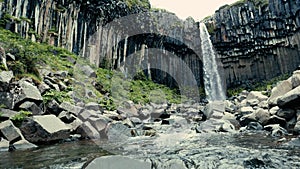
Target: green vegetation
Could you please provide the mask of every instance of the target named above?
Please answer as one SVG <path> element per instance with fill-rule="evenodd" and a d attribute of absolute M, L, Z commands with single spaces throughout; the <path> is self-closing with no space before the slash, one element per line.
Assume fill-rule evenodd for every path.
<path fill-rule="evenodd" d="M 138 6 L 146 8 L 149 8 L 150 6 L 149 1 L 147 0 L 124 0 L 124 2 L 129 6 L 127 7 L 132 8 L 134 6 Z"/>
<path fill-rule="evenodd" d="M 29 76 L 38 81 L 42 80 L 40 76 L 37 68 L 48 68 L 51 70 L 56 71 L 61 70 L 65 70 L 72 74 L 73 69 L 73 65 L 68 59 L 69 57 L 75 59 L 78 57 L 67 50 L 60 48 L 54 47 L 49 45 L 37 43 L 32 42 L 29 40 L 24 39 L 17 35 L 7 30 L 0 28 L 0 38 L 1 40 L 0 45 L 5 49 L 6 53 L 10 53 L 14 55 L 16 59 L 14 60 L 8 60 L 7 63 L 9 70 L 12 70 L 17 78 L 27 77 Z"/>
<path fill-rule="evenodd" d="M 43 100 L 45 104 L 52 100 L 56 100 L 58 103 L 67 102 L 71 102 L 71 103 L 73 102 L 71 96 L 67 93 L 73 89 L 70 87 L 68 88 L 67 89 L 63 91 L 59 91 L 52 89 L 46 92 L 43 96 Z"/>
<path fill-rule="evenodd" d="M 27 117 L 31 116 L 32 114 L 32 113 L 28 111 L 23 111 L 22 109 L 19 113 L 12 117 L 11 118 L 12 122 L 18 127 L 21 126 L 23 120 Z"/>
<path fill-rule="evenodd" d="M 270 96 L 271 92 L 271 89 L 279 82 L 283 80 L 285 80 L 290 77 L 290 74 L 285 74 L 271 79 L 269 80 L 265 80 L 259 83 L 253 83 L 249 85 L 245 86 L 245 85 L 239 87 L 233 88 L 229 88 L 227 91 L 227 95 L 228 97 L 235 96 L 242 92 L 243 90 L 252 91 L 263 91 L 265 95 Z"/>

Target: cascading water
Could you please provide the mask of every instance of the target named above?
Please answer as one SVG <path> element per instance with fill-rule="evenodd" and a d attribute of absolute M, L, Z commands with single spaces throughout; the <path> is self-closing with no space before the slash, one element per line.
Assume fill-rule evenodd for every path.
<path fill-rule="evenodd" d="M 211 101 L 225 100 L 226 98 L 224 89 L 222 83 L 221 78 L 218 71 L 218 67 L 216 59 L 216 56 L 214 52 L 212 43 L 210 39 L 210 36 L 204 23 L 200 23 L 200 31 L 201 45 L 203 57 L 203 61 L 204 65 L 203 64 L 204 72 L 204 84 L 207 97 L 208 100 Z"/>

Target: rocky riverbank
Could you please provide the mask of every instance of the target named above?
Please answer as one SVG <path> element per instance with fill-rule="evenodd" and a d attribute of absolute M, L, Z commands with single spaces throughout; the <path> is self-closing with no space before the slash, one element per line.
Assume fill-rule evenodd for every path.
<path fill-rule="evenodd" d="M 100 147 L 105 146 L 108 151 L 122 156 L 116 156 L 100 157 L 88 167 L 103 161 L 107 162 L 118 159 L 120 166 L 124 162 L 129 163 L 136 167 L 141 165 L 150 168 L 171 168 L 175 166 L 182 168 L 203 168 L 232 166 L 250 168 L 256 166 L 263 167 L 283 167 L 285 162 L 294 167 L 300 167 L 294 158 L 298 156 L 288 156 L 293 160 L 279 159 L 278 154 L 272 154 L 272 149 L 265 151 L 271 155 L 269 159 L 260 147 L 255 150 L 246 148 L 242 149 L 239 146 L 224 142 L 222 146 L 216 139 L 232 140 L 232 137 L 243 142 L 242 138 L 252 136 L 250 140 L 244 142 L 254 141 L 257 147 L 270 144 L 274 147 L 282 146 L 295 147 L 299 146 L 298 136 L 300 127 L 299 108 L 299 101 L 300 71 L 295 71 L 291 77 L 279 83 L 273 88 L 269 97 L 260 91 L 245 91 L 225 101 L 211 102 L 207 104 L 202 103 L 162 104 L 149 103 L 144 105 L 134 104 L 131 100 L 124 101 L 122 105 L 115 110 L 106 110 L 99 103 L 83 101 L 96 96 L 90 88 L 83 90 L 65 90 L 73 84 L 85 86 L 93 85 L 93 80 L 86 81 L 86 83 L 71 76 L 68 71 L 55 71 L 40 68 L 41 82 L 37 82 L 35 78 L 27 77 L 17 79 L 12 71 L 0 71 L 0 89 L 1 117 L 0 130 L 1 136 L 0 151 L 10 151 L 30 149 L 35 149 L 44 144 L 51 144 L 64 141 L 77 141 L 83 139 L 91 139 Z M 80 73 L 87 79 L 95 79 L 97 75 L 91 66 L 80 66 Z M 236 153 L 226 156 L 230 151 L 239 152 L 238 163 L 233 157 Z M 260 137 L 269 138 L 271 143 L 260 143 Z M 202 155 L 211 160 L 207 163 L 200 158 Z M 59 100 L 59 93 L 69 96 Z M 228 160 L 217 161 L 219 156 Z M 84 97 L 78 97 L 77 92 L 81 93 Z M 141 163 L 135 160 L 137 159 L 146 161 Z M 13 57 L 8 52 L 7 57 Z M 224 148 L 229 150 L 220 151 Z"/>

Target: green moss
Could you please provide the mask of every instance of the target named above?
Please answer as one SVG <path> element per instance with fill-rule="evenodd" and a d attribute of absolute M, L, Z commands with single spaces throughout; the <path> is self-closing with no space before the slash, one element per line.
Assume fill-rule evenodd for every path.
<path fill-rule="evenodd" d="M 68 92 L 74 90 L 71 87 L 67 88 L 67 89 L 63 91 L 59 91 L 52 89 L 48 91 L 44 94 L 43 94 L 42 98 L 43 96 L 43 101 L 46 105 L 49 101 L 53 100 L 55 100 L 59 103 L 65 102 L 69 102 L 72 103 L 73 101 L 71 97 L 68 93 Z"/>
<path fill-rule="evenodd" d="M 21 110 L 19 113 L 12 117 L 11 118 L 12 122 L 18 127 L 20 127 L 23 120 L 28 117 L 32 115 L 32 112 L 26 111 Z"/>

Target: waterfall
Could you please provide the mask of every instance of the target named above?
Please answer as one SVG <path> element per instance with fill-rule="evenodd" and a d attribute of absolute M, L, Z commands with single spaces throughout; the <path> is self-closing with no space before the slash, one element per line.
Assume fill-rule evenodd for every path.
<path fill-rule="evenodd" d="M 204 80 L 204 85 L 207 98 L 210 101 L 225 100 L 226 98 L 225 93 L 221 79 L 221 78 L 218 71 L 218 67 L 216 59 L 216 56 L 214 52 L 212 42 L 211 42 L 209 34 L 206 27 L 204 23 L 200 23 L 200 30 L 201 46 L 203 57 Z"/>

